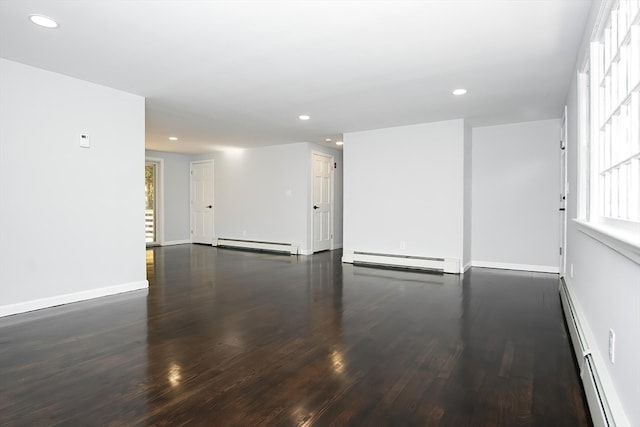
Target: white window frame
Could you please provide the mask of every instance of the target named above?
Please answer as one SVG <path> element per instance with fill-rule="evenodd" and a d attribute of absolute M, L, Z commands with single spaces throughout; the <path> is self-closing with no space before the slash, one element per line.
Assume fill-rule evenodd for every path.
<path fill-rule="evenodd" d="M 591 131 L 590 112 L 590 76 L 589 57 L 587 56 L 584 63 L 577 76 L 578 88 L 578 127 L 577 131 L 578 143 L 578 210 L 577 217 L 582 220 L 588 221 L 590 216 L 590 183 L 591 179 L 590 172 L 590 143 L 591 139 L 590 135 Z"/>
<path fill-rule="evenodd" d="M 640 264 L 640 2 L 636 0 L 610 0 L 604 2 L 594 29 L 586 62 L 578 74 L 578 90 L 579 186 L 578 216 L 576 220 L 578 229 Z"/>

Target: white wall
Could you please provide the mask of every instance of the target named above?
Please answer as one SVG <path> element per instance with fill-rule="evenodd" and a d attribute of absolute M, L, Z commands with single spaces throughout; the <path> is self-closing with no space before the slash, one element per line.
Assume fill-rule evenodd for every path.
<path fill-rule="evenodd" d="M 366 251 L 378 253 L 463 259 L 464 225 L 464 120 L 445 121 L 344 134 L 344 250 Z"/>
<path fill-rule="evenodd" d="M 144 223 L 144 98 L 10 61 L 0 59 L 0 205 L 0 316 L 118 292 L 146 287 Z M 89 133 L 92 148 L 79 148 L 78 143 L 79 133 Z"/>
<path fill-rule="evenodd" d="M 190 202 L 189 198 L 190 174 L 190 156 L 185 154 L 161 152 L 149 150 L 145 152 L 146 157 L 158 158 L 163 159 L 164 177 L 163 181 L 164 187 L 162 188 L 163 208 L 162 233 L 163 235 L 162 244 L 167 244 L 182 243 L 190 241 Z"/>
<path fill-rule="evenodd" d="M 577 84 L 575 78 L 571 84 L 567 101 L 568 111 L 568 168 L 569 190 L 567 205 L 568 212 L 567 247 L 567 265 L 568 275 L 565 279 L 575 298 L 574 302 L 583 314 L 582 323 L 590 340 L 588 344 L 594 354 L 599 375 L 609 378 L 631 426 L 640 426 L 640 406 L 637 401 L 640 396 L 640 365 L 637 360 L 640 353 L 640 266 L 622 255 L 578 230 L 572 219 L 577 218 L 578 173 L 577 161 L 578 157 L 577 96 Z M 614 329 L 616 336 L 616 356 L 615 365 L 608 360 L 608 343 L 609 329 Z M 569 274 L 573 265 L 573 275 Z"/>
<path fill-rule="evenodd" d="M 217 237 L 233 238 L 290 243 L 298 243 L 304 246 L 306 238 L 306 218 L 304 214 L 307 203 L 306 158 L 307 152 L 305 143 L 274 146 L 225 153 L 215 159 L 215 233 Z"/>
<path fill-rule="evenodd" d="M 214 159 L 215 181 L 214 209 L 215 237 L 243 239 L 273 242 L 298 243 L 302 253 L 312 253 L 311 229 L 311 160 L 313 151 L 322 151 L 334 155 L 336 162 L 339 166 L 334 176 L 334 184 L 336 212 L 334 227 L 335 245 L 340 248 L 342 232 L 342 155 L 341 151 L 303 142 L 294 144 L 287 144 L 242 150 L 232 150 L 225 152 L 194 156 L 192 160 Z"/>
<path fill-rule="evenodd" d="M 473 207 L 472 222 L 472 256 L 474 265 L 498 267 L 523 267 L 533 270 L 558 272 L 559 258 L 559 120 L 554 119 L 497 126 L 474 128 L 472 150 L 473 163 L 472 170 L 473 189 L 472 202 Z"/>

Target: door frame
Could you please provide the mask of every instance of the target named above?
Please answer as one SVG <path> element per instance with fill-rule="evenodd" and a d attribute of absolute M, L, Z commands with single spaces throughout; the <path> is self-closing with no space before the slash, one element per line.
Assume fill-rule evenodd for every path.
<path fill-rule="evenodd" d="M 563 115 L 561 120 L 560 139 L 560 154 L 559 158 L 560 164 L 560 198 L 559 202 L 560 226 L 560 232 L 559 241 L 560 245 L 559 264 L 559 275 L 563 278 L 566 274 L 566 260 L 568 205 L 569 184 L 568 183 L 568 138 L 567 134 L 568 126 L 567 106 L 565 105 L 563 111 Z"/>
<path fill-rule="evenodd" d="M 215 238 L 215 169 L 215 164 L 213 159 L 208 160 L 190 161 L 189 182 L 189 225 L 190 229 L 189 238 L 192 244 L 193 242 L 193 174 L 193 166 L 196 164 L 203 164 L 210 163 L 214 172 L 214 180 L 212 192 L 212 203 L 213 207 L 212 212 L 212 222 L 211 226 L 212 232 L 212 241 L 208 243 L 213 246 Z"/>
<path fill-rule="evenodd" d="M 319 155 L 330 159 L 330 163 L 334 165 L 331 169 L 330 178 L 330 229 L 330 246 L 329 250 L 335 250 L 335 245 L 334 226 L 335 220 L 335 164 L 335 156 L 332 154 L 317 150 L 311 150 L 310 157 L 310 197 L 309 206 L 310 224 L 309 222 L 310 250 L 311 254 L 315 253 L 314 248 L 314 211 L 313 207 L 314 201 L 314 155 Z"/>
<path fill-rule="evenodd" d="M 164 159 L 153 157 L 145 157 L 145 167 L 147 163 L 154 163 L 156 166 L 155 200 L 155 238 L 155 242 L 151 242 L 146 246 L 162 246 L 164 243 Z"/>

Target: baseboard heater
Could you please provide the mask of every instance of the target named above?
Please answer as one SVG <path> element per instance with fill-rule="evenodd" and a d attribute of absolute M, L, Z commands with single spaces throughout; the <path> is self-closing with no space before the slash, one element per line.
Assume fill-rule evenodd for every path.
<path fill-rule="evenodd" d="M 594 357 L 589 347 L 587 339 L 581 324 L 580 317 L 573 302 L 571 294 L 564 278 L 560 279 L 560 295 L 566 321 L 578 364 L 589 409 L 594 427 L 610 427 L 627 425 L 625 416 L 621 414 L 619 409 L 615 409 L 608 400 L 603 382 L 599 375 Z"/>
<path fill-rule="evenodd" d="M 359 251 L 352 251 L 344 250 L 342 261 L 346 263 L 351 263 L 355 265 L 363 265 L 389 267 L 404 268 L 416 270 L 435 271 L 439 272 L 460 274 L 460 262 L 456 259 L 426 257 L 405 255 L 375 253 Z"/>
<path fill-rule="evenodd" d="M 290 243 L 268 242 L 262 241 L 235 239 L 223 238 L 217 238 L 215 246 L 221 247 L 243 249 L 261 251 L 283 253 L 294 255 L 298 255 L 299 248 L 299 244 Z"/>

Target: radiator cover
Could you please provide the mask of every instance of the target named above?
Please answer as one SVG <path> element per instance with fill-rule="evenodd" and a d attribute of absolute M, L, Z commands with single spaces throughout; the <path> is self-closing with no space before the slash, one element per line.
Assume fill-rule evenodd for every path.
<path fill-rule="evenodd" d="M 594 427 L 604 427 L 629 426 L 628 421 L 612 384 L 605 369 L 597 367 L 603 366 L 602 357 L 591 349 L 589 343 L 592 339 L 589 331 L 579 308 L 576 304 L 566 278 L 562 277 L 560 281 L 560 296 L 565 318 L 569 331 L 575 354 L 580 370 L 580 376 L 582 380 L 586 398 Z"/>
<path fill-rule="evenodd" d="M 225 238 L 217 238 L 215 242 L 214 246 L 244 249 L 248 249 L 271 252 L 286 253 L 293 255 L 298 255 L 299 251 L 299 245 L 294 243 L 288 243 L 272 242 L 249 240 Z"/>
<path fill-rule="evenodd" d="M 460 268 L 460 263 L 459 259 L 427 257 L 408 255 L 375 253 L 362 251 L 344 250 L 342 260 L 343 262 L 358 265 L 387 266 L 430 271 L 434 271 L 457 274 L 461 273 Z"/>

